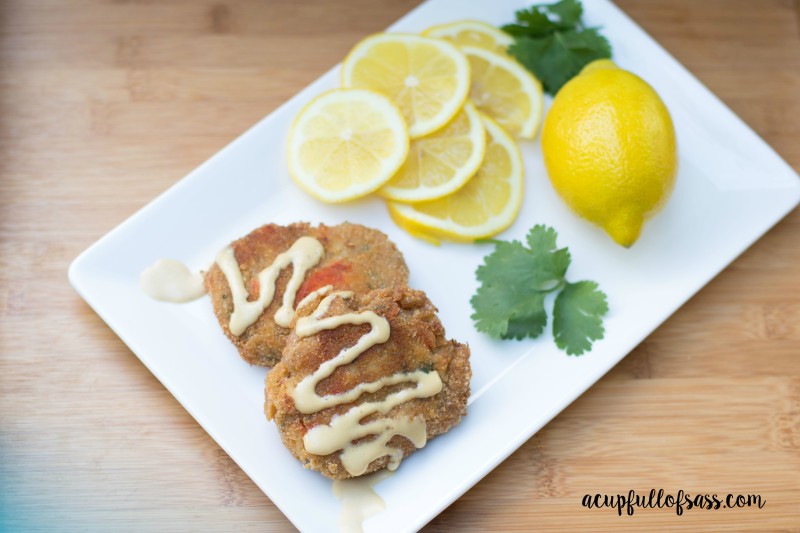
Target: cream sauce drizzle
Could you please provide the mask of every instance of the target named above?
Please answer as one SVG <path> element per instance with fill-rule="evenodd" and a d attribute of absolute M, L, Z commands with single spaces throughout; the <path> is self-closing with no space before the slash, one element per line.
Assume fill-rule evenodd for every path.
<path fill-rule="evenodd" d="M 200 298 L 205 292 L 202 274 L 191 272 L 183 263 L 172 259 L 159 259 L 140 273 L 140 288 L 150 297 L 159 301 L 178 303 L 184 303 Z"/>
<path fill-rule="evenodd" d="M 256 321 L 273 300 L 278 276 L 282 270 L 291 264 L 293 268 L 292 274 L 284 293 L 281 307 L 275 312 L 274 319 L 277 324 L 283 327 L 289 327 L 295 315 L 294 300 L 308 270 L 318 264 L 324 254 L 324 249 L 319 241 L 311 237 L 304 236 L 295 241 L 289 249 L 276 257 L 272 264 L 258 274 L 259 288 L 259 299 L 248 302 L 248 292 L 245 287 L 241 271 L 232 248 L 227 246 L 217 254 L 216 261 L 225 276 L 232 294 L 234 309 L 229 321 L 229 330 L 234 335 L 239 336 Z"/>
<path fill-rule="evenodd" d="M 311 315 L 298 319 L 294 330 L 298 337 L 312 336 L 324 330 L 334 329 L 344 324 L 370 324 L 371 331 L 360 338 L 354 346 L 344 349 L 332 359 L 325 362 L 313 373 L 301 380 L 292 392 L 295 405 L 299 412 L 310 414 L 338 405 L 354 401 L 363 394 L 375 392 L 386 386 L 412 382 L 414 386 L 387 395 L 382 401 L 361 403 L 343 414 L 334 416 L 329 425 L 320 424 L 308 431 L 303 439 L 306 451 L 319 455 L 326 455 L 342 449 L 341 460 L 346 470 L 353 476 L 363 475 L 371 462 L 386 455 L 391 458 L 388 467 L 391 471 L 398 467 L 403 454 L 401 449 L 387 447 L 387 443 L 394 435 L 401 435 L 409 439 L 418 449 L 426 444 L 426 425 L 423 416 L 409 417 L 382 418 L 360 425 L 363 418 L 376 413 L 385 414 L 395 407 L 409 400 L 434 396 L 442 390 L 442 384 L 439 373 L 419 371 L 393 374 L 372 382 L 359 384 L 349 391 L 333 395 L 319 396 L 315 390 L 319 382 L 331 375 L 336 368 L 354 361 L 359 355 L 373 346 L 386 342 L 390 335 L 389 323 L 385 318 L 371 311 L 351 313 L 323 318 L 335 298 L 349 298 L 353 293 L 340 291 L 328 294 Z M 375 435 L 375 439 L 355 445 L 352 441 L 370 435 Z"/>
<path fill-rule="evenodd" d="M 334 480 L 332 487 L 334 495 L 342 502 L 342 507 L 339 520 L 339 528 L 341 533 L 363 533 L 363 521 L 385 510 L 385 503 L 373 488 L 378 482 L 392 475 L 393 473 L 384 469 L 365 476 L 343 480 Z"/>
<path fill-rule="evenodd" d="M 296 307 L 296 310 L 299 310 L 310 303 L 318 297 L 321 296 L 325 296 L 330 293 L 333 287 L 332 285 L 328 285 L 312 291 L 308 294 L 300 301 Z"/>

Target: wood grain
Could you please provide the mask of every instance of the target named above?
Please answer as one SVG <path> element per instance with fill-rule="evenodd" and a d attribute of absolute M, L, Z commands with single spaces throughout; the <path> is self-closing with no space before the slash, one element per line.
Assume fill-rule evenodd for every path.
<path fill-rule="evenodd" d="M 0 8 L 0 530 L 43 529 L 117 531 L 290 531 L 287 520 L 73 291 L 66 280 L 67 265 L 81 251 L 335 63 L 363 35 L 380 30 L 413 7 L 418 0 L 265 2 L 238 0 L 6 0 Z M 643 530 L 800 531 L 800 215 L 796 210 L 707 286 L 597 384 L 427 527 L 426 531 Z M 789 0 L 619 0 L 619 5 L 729 105 L 797 170 L 800 166 L 800 4 Z M 675 512 L 649 508 L 621 518 L 612 510 L 583 510 L 580 499 L 587 494 L 650 490 L 759 494 L 768 502 L 763 509 Z"/>

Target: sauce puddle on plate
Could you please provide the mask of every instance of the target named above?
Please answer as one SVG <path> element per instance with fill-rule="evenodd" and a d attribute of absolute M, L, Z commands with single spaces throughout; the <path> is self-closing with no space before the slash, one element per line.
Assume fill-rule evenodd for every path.
<path fill-rule="evenodd" d="M 178 303 L 186 303 L 202 297 L 205 293 L 202 274 L 191 272 L 182 262 L 171 259 L 159 259 L 141 273 L 140 278 L 140 288 L 150 297 L 159 301 Z"/>
<path fill-rule="evenodd" d="M 378 482 L 391 476 L 394 472 L 384 469 L 374 473 L 344 480 L 334 480 L 332 488 L 334 494 L 342 503 L 342 507 L 339 522 L 340 533 L 363 533 L 363 521 L 385 510 L 386 504 L 373 488 Z"/>

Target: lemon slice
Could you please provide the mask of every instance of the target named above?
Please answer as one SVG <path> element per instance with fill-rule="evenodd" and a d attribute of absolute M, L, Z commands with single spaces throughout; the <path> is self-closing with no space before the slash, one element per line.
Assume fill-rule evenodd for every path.
<path fill-rule="evenodd" d="M 422 32 L 423 35 L 445 39 L 458 46 L 473 46 L 489 50 L 498 53 L 505 54 L 507 49 L 513 42 L 513 38 L 509 35 L 496 27 L 481 21 L 471 20 L 463 20 L 445 24 L 434 26 Z"/>
<path fill-rule="evenodd" d="M 424 136 L 442 127 L 452 119 L 466 100 L 470 85 L 469 64 L 455 46 L 443 40 L 415 35 L 383 33 L 368 37 L 357 44 L 343 61 L 341 73 L 343 86 L 375 90 L 387 96 L 401 109 L 409 127 L 409 133 L 412 139 Z"/>
<path fill-rule="evenodd" d="M 453 194 L 432 201 L 413 204 L 387 202 L 390 214 L 397 224 L 413 235 L 435 243 L 441 238 L 462 242 L 470 242 L 495 235 L 512 224 L 520 210 L 523 192 L 523 165 L 520 151 L 513 138 L 495 122 L 482 115 L 482 121 L 488 135 L 486 153 L 482 164 L 475 176 Z"/>
<path fill-rule="evenodd" d="M 388 199 L 403 202 L 417 202 L 435 199 L 452 193 L 464 185 L 476 172 L 480 166 L 485 153 L 486 139 L 485 131 L 478 112 L 468 101 L 450 123 L 443 128 L 427 136 L 411 141 L 408 158 L 398 172 L 378 193 Z"/>
<path fill-rule="evenodd" d="M 307 192 L 325 202 L 341 202 L 369 194 L 384 185 L 402 165 L 408 153 L 409 143 L 406 124 L 401 113 L 393 103 L 383 95 L 363 89 L 336 89 L 320 95 L 305 106 L 296 117 L 289 132 L 288 145 L 288 165 L 291 176 Z"/>
<path fill-rule="evenodd" d="M 471 66 L 472 78 L 470 97 L 476 107 L 494 119 L 510 133 L 515 136 L 530 139 L 534 137 L 541 120 L 543 104 L 542 84 L 527 70 L 515 60 L 508 56 L 499 54 L 478 47 L 466 46 L 460 49 L 467 57 Z"/>

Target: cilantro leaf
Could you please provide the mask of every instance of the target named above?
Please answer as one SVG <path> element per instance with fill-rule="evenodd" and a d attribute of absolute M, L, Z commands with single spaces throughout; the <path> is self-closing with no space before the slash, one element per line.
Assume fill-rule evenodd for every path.
<path fill-rule="evenodd" d="M 541 248 L 548 251 L 556 248 L 557 232 L 551 227 L 547 227 L 543 225 L 536 225 L 527 233 L 526 240 L 529 247 L 534 250 Z"/>
<path fill-rule="evenodd" d="M 510 279 L 518 280 L 522 277 L 529 275 L 530 268 L 529 257 L 526 253 L 525 247 L 518 241 L 496 241 L 494 252 L 484 258 L 484 264 L 478 267 L 476 274 L 478 279 L 487 283 L 498 282 L 505 283 Z"/>
<path fill-rule="evenodd" d="M 515 288 L 509 284 L 484 282 L 472 298 L 471 303 L 475 311 L 471 317 L 475 322 L 476 329 L 498 339 L 506 334 L 512 311 L 508 303 L 516 300 Z"/>
<path fill-rule="evenodd" d="M 495 251 L 483 259 L 485 263 L 477 268 L 476 275 L 481 285 L 471 302 L 475 312 L 472 316 L 477 329 L 494 337 L 522 339 L 526 336 L 536 337 L 542 333 L 547 323 L 547 315 L 544 308 L 544 294 L 562 285 L 571 259 L 568 249 L 557 249 L 556 240 L 557 235 L 554 229 L 539 225 L 531 229 L 527 236 L 527 247 L 518 241 L 495 241 Z"/>
<path fill-rule="evenodd" d="M 571 261 L 571 257 L 567 248 L 557 249 L 556 241 L 557 235 L 554 229 L 541 225 L 536 225 L 529 232 L 526 238 L 529 247 L 536 260 L 536 266 L 537 272 L 531 281 L 541 290 L 551 290 L 559 285 L 562 281 Z"/>
<path fill-rule="evenodd" d="M 553 311 L 553 332 L 556 344 L 569 355 L 580 355 L 591 349 L 593 341 L 602 339 L 604 335 L 602 318 L 608 311 L 608 307 L 605 294 L 598 289 L 598 285 L 591 281 L 581 281 L 576 283 L 568 283 L 556 298 Z"/>
<path fill-rule="evenodd" d="M 582 4 L 577 0 L 561 0 L 552 4 L 540 4 L 515 12 L 516 23 L 502 26 L 502 30 L 514 37 L 514 43 L 508 48 L 508 52 L 533 73 L 543 84 L 547 93 L 554 94 L 587 64 L 596 59 L 611 57 L 611 48 L 608 42 L 599 32 L 597 28 L 584 28 L 581 19 L 583 12 Z"/>
<path fill-rule="evenodd" d="M 470 301 L 474 311 L 471 316 L 477 330 L 486 333 L 495 338 L 520 340 L 526 337 L 536 338 L 544 331 L 548 318 L 544 303 L 547 293 L 558 291 L 553 310 L 553 330 L 557 345 L 571 355 L 579 355 L 591 349 L 592 341 L 602 338 L 604 333 L 601 318 L 608 310 L 605 296 L 594 282 L 582 281 L 574 284 L 566 281 L 565 276 L 571 260 L 568 248 L 557 248 L 557 233 L 553 228 L 537 224 L 528 233 L 524 243 L 517 241 L 488 241 L 496 246 L 475 272 L 480 285 Z"/>
<path fill-rule="evenodd" d="M 514 316 L 509 319 L 507 330 L 502 336 L 503 339 L 512 339 L 521 340 L 526 337 L 535 338 L 542 334 L 547 323 L 547 314 L 544 307 L 544 293 L 533 294 L 527 305 L 526 309 L 527 313 L 521 316 Z"/>
<path fill-rule="evenodd" d="M 476 271 L 477 278 L 481 281 L 481 286 L 470 301 L 475 312 L 472 317 L 478 330 L 497 338 L 510 336 L 519 338 L 522 326 L 521 322 L 530 323 L 526 330 L 537 335 L 543 331 L 547 321 L 543 305 L 543 295 L 539 293 L 539 288 L 543 285 L 553 282 L 554 273 L 552 267 L 555 262 L 548 259 L 544 254 L 535 254 L 518 241 L 505 242 L 497 241 L 494 252 L 486 257 L 483 264 Z"/>
<path fill-rule="evenodd" d="M 568 81 L 580 72 L 583 67 L 593 60 L 611 57 L 610 43 L 594 28 L 560 31 L 546 37 L 536 38 L 522 36 L 515 37 L 515 41 L 507 51 L 512 55 L 539 79 L 548 93 L 555 94 Z"/>
<path fill-rule="evenodd" d="M 505 284 L 512 284 L 520 290 L 525 292 L 534 291 L 546 291 L 551 290 L 560 284 L 570 261 L 568 250 L 538 249 L 528 249 L 516 240 L 508 243 L 503 242 L 496 245 L 495 252 L 485 258 L 485 263 L 479 267 L 476 273 L 478 279 L 486 284 L 498 283 Z"/>
<path fill-rule="evenodd" d="M 558 29 L 558 26 L 550 20 L 546 14 L 534 7 L 529 10 L 521 10 L 516 12 L 516 18 L 519 24 L 515 25 L 522 35 L 534 37 L 549 35 Z"/>
<path fill-rule="evenodd" d="M 540 37 L 549 35 L 559 30 L 572 29 L 579 21 L 583 11 L 582 5 L 576 0 L 562 0 L 552 4 L 543 4 L 535 5 L 527 9 L 518 10 L 515 14 L 517 24 L 504 25 L 501 29 L 514 36 Z"/>
<path fill-rule="evenodd" d="M 544 294 L 529 290 L 528 291 L 516 284 L 483 284 L 472 298 L 471 303 L 475 311 L 471 318 L 475 321 L 476 329 L 496 338 L 515 338 L 520 339 L 527 335 L 535 337 L 542 333 L 547 323 L 547 318 L 544 308 Z"/>
<path fill-rule="evenodd" d="M 527 26 L 516 24 L 507 24 L 500 27 L 502 31 L 514 37 L 535 37 L 546 36 L 550 34 L 550 32 L 545 30 L 543 31 L 537 31 Z"/>
<path fill-rule="evenodd" d="M 558 21 L 559 27 L 564 29 L 573 27 L 580 22 L 581 17 L 583 13 L 583 8 L 581 3 L 576 0 L 562 0 L 552 4 L 540 5 L 541 8 L 546 8 L 549 12 L 557 17 Z"/>

